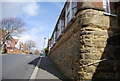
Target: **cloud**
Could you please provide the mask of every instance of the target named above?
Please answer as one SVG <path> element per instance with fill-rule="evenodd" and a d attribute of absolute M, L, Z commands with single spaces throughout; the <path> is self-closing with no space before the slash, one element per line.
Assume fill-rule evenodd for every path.
<path fill-rule="evenodd" d="M 2 17 L 1 19 L 0 17 L 0 21 L 2 18 L 12 17 L 21 17 L 23 15 L 33 16 L 37 16 L 39 14 L 40 10 L 39 9 L 40 7 L 38 3 L 36 2 L 3 2 L 1 3 L 2 5 L 1 4 L 0 8 L 2 12 Z"/>
<path fill-rule="evenodd" d="M 43 45 L 45 41 L 45 46 L 47 46 L 47 40 L 44 40 L 44 36 L 43 35 L 39 35 L 41 34 L 39 33 L 45 29 L 42 27 L 35 27 L 30 30 L 24 33 L 22 37 L 20 38 L 20 42 L 21 40 L 24 44 L 27 40 L 31 40 L 35 41 L 36 45 L 37 45 L 36 49 L 41 50 L 42 50 L 44 45 Z"/>
<path fill-rule="evenodd" d="M 2 3 L 2 7 L 1 5 L 2 9 L 2 18 L 13 17 L 15 17 L 21 14 L 22 14 L 21 4 L 22 5 L 24 4 L 21 3 Z"/>
<path fill-rule="evenodd" d="M 25 13 L 30 16 L 35 16 L 39 14 L 39 8 L 40 6 L 35 2 L 33 3 L 29 3 L 23 7 L 23 9 L 24 13 Z"/>
<path fill-rule="evenodd" d="M 37 0 L 2 0 L 2 2 L 35 2 L 39 0 Z"/>
<path fill-rule="evenodd" d="M 2 2 L 65 2 L 67 0 L 2 0 Z"/>

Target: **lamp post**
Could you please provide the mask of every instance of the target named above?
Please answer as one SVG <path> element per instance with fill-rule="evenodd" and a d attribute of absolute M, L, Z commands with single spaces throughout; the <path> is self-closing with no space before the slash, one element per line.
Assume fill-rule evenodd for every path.
<path fill-rule="evenodd" d="M 44 38 L 43 49 L 45 48 L 46 38 Z"/>
<path fill-rule="evenodd" d="M 43 50 L 42 50 L 45 55 L 44 47 L 45 49 L 45 44 L 46 38 L 44 38 L 43 46 Z"/>

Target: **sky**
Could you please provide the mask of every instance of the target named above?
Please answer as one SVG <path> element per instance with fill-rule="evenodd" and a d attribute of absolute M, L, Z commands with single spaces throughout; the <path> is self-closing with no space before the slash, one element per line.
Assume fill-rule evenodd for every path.
<path fill-rule="evenodd" d="M 3 18 L 16 17 L 20 18 L 25 22 L 25 26 L 27 30 L 28 31 L 25 31 L 23 35 L 19 38 L 21 42 L 25 43 L 27 40 L 31 40 L 35 41 L 37 45 L 36 49 L 41 50 L 43 49 L 44 45 L 44 40 L 45 42 L 45 46 L 47 46 L 47 40 L 50 38 L 57 21 L 63 7 L 64 3 L 65 2 L 34 2 L 36 1 L 32 2 L 23 2 L 25 1 L 18 2 L 12 1 L 14 2 L 7 2 L 9 1 L 0 3 L 0 12 L 2 12 L 2 16 L 0 18 L 1 21 Z M 44 38 L 47 38 L 45 41 Z"/>

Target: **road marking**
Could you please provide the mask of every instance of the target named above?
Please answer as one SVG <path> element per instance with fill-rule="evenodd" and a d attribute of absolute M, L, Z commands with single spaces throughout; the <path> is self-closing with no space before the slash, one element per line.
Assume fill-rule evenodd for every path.
<path fill-rule="evenodd" d="M 32 81 L 36 79 L 36 77 L 39 67 L 40 63 L 42 59 L 42 58 L 41 56 L 32 74 L 29 80 L 30 81 Z"/>

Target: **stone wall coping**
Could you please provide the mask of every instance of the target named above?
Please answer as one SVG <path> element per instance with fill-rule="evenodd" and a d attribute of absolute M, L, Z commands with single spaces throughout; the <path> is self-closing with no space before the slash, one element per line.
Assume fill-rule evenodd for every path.
<path fill-rule="evenodd" d="M 75 17 L 77 15 L 79 11 L 90 9 L 102 11 L 106 11 L 105 10 L 101 8 L 97 8 L 89 6 L 84 6 L 86 7 L 83 7 L 77 10 L 76 14 L 75 12 Z"/>

